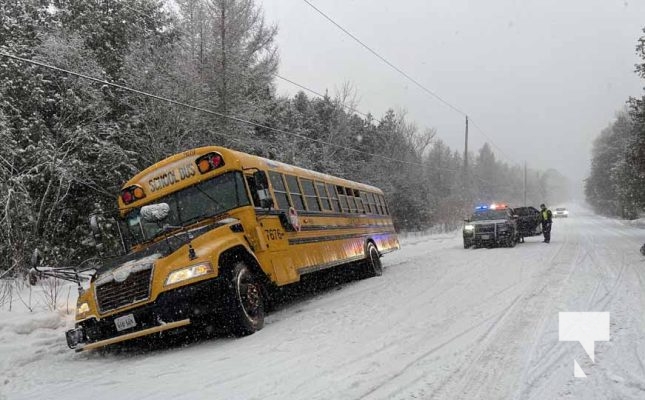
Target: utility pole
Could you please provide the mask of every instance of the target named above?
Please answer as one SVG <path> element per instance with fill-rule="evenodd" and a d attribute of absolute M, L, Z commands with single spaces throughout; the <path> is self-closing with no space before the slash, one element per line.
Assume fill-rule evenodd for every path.
<path fill-rule="evenodd" d="M 526 160 L 524 160 L 524 207 L 526 207 Z"/>
<path fill-rule="evenodd" d="M 468 116 L 466 116 L 465 119 L 465 140 L 464 161 L 464 173 L 467 178 L 468 172 Z"/>
<path fill-rule="evenodd" d="M 462 182 L 463 188 L 463 194 L 464 198 L 463 199 L 465 203 L 465 209 L 469 209 L 467 208 L 470 207 L 470 192 L 468 164 L 468 117 L 466 114 L 465 121 L 465 137 L 464 160 L 463 183 Z"/>

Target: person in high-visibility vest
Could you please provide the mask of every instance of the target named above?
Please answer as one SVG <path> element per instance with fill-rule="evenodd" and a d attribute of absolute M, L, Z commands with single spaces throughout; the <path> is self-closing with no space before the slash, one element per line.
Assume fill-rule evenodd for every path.
<path fill-rule="evenodd" d="M 539 205 L 541 209 L 540 216 L 540 221 L 542 225 L 542 229 L 544 237 L 544 243 L 550 243 L 550 235 L 552 223 L 552 212 L 543 204 Z"/>

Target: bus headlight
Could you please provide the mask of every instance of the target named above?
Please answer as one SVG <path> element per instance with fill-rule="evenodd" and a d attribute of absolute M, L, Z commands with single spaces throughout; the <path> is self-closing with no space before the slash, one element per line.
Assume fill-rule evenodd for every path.
<path fill-rule="evenodd" d="M 465 225 L 464 227 L 464 231 L 469 231 L 469 232 L 474 230 L 474 225 Z"/>
<path fill-rule="evenodd" d="M 89 304 L 86 302 L 84 302 L 77 307 L 77 314 L 80 315 L 84 314 L 90 311 Z"/>
<path fill-rule="evenodd" d="M 166 286 L 174 284 L 190 279 L 205 275 L 214 272 L 211 264 L 206 262 L 173 271 L 169 274 L 166 280 L 165 285 Z"/>

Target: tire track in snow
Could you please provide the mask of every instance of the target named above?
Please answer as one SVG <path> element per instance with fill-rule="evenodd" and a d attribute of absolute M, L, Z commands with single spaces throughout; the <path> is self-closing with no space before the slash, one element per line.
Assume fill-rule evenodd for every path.
<path fill-rule="evenodd" d="M 384 344 L 377 349 L 351 358 L 324 371 L 317 376 L 324 378 L 335 373 L 340 369 L 344 370 L 348 367 L 360 364 L 365 364 L 370 365 L 379 363 L 380 359 L 384 357 L 384 353 L 393 352 L 400 349 L 405 344 L 405 348 L 422 348 L 428 340 L 424 337 L 418 337 L 418 332 L 413 332 L 403 336 L 397 335 L 390 341 Z M 454 283 L 462 283 L 461 273 L 457 275 L 444 273 L 453 267 L 450 265 L 443 265 L 434 273 L 440 277 L 429 286 L 423 286 L 420 291 L 416 292 L 410 296 L 407 303 L 410 308 L 419 309 L 430 309 L 430 306 L 445 293 L 454 289 Z M 519 284 L 519 282 L 515 282 L 494 293 L 478 304 L 474 309 L 470 310 L 474 318 L 478 312 L 486 309 L 487 300 L 493 299 Z M 400 312 L 397 318 L 392 321 L 391 325 L 398 326 L 405 321 L 410 319 L 409 311 Z M 427 294 L 432 288 L 441 284 L 443 290 L 428 297 Z M 307 382 L 303 382 L 292 393 L 293 397 L 301 393 L 300 390 L 306 388 Z M 470 266 L 473 267 L 484 267 L 486 262 L 480 261 Z M 417 281 L 416 275 L 412 276 L 406 272 L 405 274 L 410 280 Z M 407 281 L 398 280 L 398 284 L 407 286 Z M 469 274 L 469 270 L 463 270 L 464 278 Z M 449 278 L 455 282 L 442 282 Z M 409 341 L 417 336 L 417 341 L 412 341 Z M 447 321 L 452 324 L 458 321 Z"/>
<path fill-rule="evenodd" d="M 576 277 L 567 280 L 565 296 L 559 295 L 553 298 L 560 309 L 564 306 L 566 311 L 612 311 L 612 327 L 616 318 L 629 302 L 629 294 L 634 286 L 630 284 L 631 269 L 622 251 L 615 245 L 621 236 L 610 227 L 593 217 L 584 219 L 578 224 L 580 228 L 579 233 L 582 252 L 575 262 L 579 265 Z M 554 331 L 549 332 L 554 343 L 543 351 L 540 358 L 541 362 L 532 369 L 532 379 L 527 380 L 531 391 L 517 392 L 515 398 L 533 398 L 536 393 L 542 393 L 549 390 L 545 385 L 553 385 L 557 383 L 566 388 L 562 393 L 566 394 L 579 393 L 581 387 L 579 380 L 575 380 L 570 372 L 570 363 L 563 369 L 562 358 L 569 359 L 574 357 L 571 347 L 557 343 L 557 323 Z M 612 342 L 598 344 L 596 364 L 591 364 L 589 359 L 582 365 L 586 372 L 595 371 L 596 379 L 601 379 L 599 375 L 607 382 L 612 382 L 603 386 L 603 397 L 622 398 L 634 396 L 626 393 L 614 382 L 615 376 L 606 369 L 613 364 L 603 359 L 602 349 L 612 350 L 612 344 L 621 336 L 612 330 Z M 611 240 L 603 238 L 611 233 Z M 640 369 L 643 369 L 642 360 L 639 360 Z M 640 387 L 642 383 L 636 382 L 635 387 Z M 643 309 L 642 297 L 639 309 Z M 643 288 L 642 282 L 638 287 Z M 575 299 L 585 300 L 581 302 Z"/>
<path fill-rule="evenodd" d="M 477 360 L 481 358 L 486 349 L 487 344 L 490 343 L 489 337 L 493 337 L 498 333 L 488 330 L 484 337 L 481 337 L 475 341 L 477 347 L 469 349 L 470 357 L 460 364 L 453 376 L 449 376 L 448 379 L 441 383 L 439 387 L 433 389 L 433 399 L 447 384 L 452 382 L 454 376 L 460 373 L 465 369 L 466 364 L 470 369 Z M 492 298 L 496 297 L 510 288 L 517 286 L 520 284 L 526 284 L 525 280 L 520 279 L 520 281 L 513 284 L 487 298 L 479 301 L 483 308 L 488 307 L 489 301 Z M 410 386 L 426 378 L 424 375 L 417 377 L 407 383 L 402 390 L 397 390 L 389 394 L 387 398 L 405 391 Z M 554 264 L 554 261 L 562 250 L 563 246 L 561 244 L 550 258 L 549 264 Z M 424 396 L 427 391 L 423 390 L 418 394 Z M 522 292 L 516 299 L 517 301 L 521 300 Z M 539 290 L 542 291 L 546 288 L 546 285 Z M 547 276 L 547 273 L 543 273 L 542 276 Z M 468 376 L 468 373 L 463 373 L 464 376 Z M 512 310 L 508 310 L 509 314 Z M 461 386 L 458 382 L 457 386 Z"/>
<path fill-rule="evenodd" d="M 520 299 L 519 294 L 501 313 L 492 317 L 486 319 L 476 324 L 471 326 L 457 335 L 423 353 L 406 364 L 398 372 L 393 375 L 386 381 L 373 387 L 358 398 L 362 399 L 366 398 L 386 385 L 392 383 L 392 381 L 400 377 L 410 368 L 418 364 L 424 359 L 453 342 L 482 326 L 493 319 L 492 323 L 480 337 L 477 341 L 484 341 L 499 325 L 506 315 L 510 312 Z M 385 398 L 390 398 L 392 393 Z M 414 383 L 414 381 L 408 383 Z"/>

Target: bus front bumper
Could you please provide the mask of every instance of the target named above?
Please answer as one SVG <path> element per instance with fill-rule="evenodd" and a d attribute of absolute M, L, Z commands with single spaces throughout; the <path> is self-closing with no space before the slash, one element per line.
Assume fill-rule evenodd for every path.
<path fill-rule="evenodd" d="M 102 318 L 90 318 L 77 322 L 75 328 L 66 332 L 66 338 L 68 346 L 77 351 L 90 350 L 125 341 L 184 327 L 195 322 L 216 314 L 223 309 L 222 296 L 224 292 L 224 281 L 220 278 L 214 278 L 161 293 L 154 302 L 132 309 Z M 130 316 L 136 324 L 130 328 L 118 331 L 116 327 L 115 319 Z"/>

